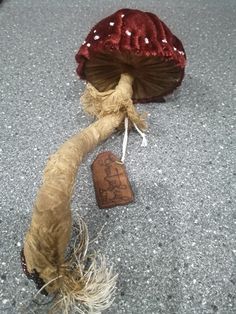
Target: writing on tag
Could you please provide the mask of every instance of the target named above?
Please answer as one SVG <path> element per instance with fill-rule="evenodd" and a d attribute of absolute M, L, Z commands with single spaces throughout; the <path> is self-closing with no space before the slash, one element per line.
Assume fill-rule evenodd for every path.
<path fill-rule="evenodd" d="M 121 205 L 125 205 L 134 201 L 134 195 L 124 166 L 115 155 L 108 151 L 100 153 L 94 161 L 91 167 L 92 171 L 94 185 L 96 196 L 97 203 L 100 208 L 110 208 Z"/>

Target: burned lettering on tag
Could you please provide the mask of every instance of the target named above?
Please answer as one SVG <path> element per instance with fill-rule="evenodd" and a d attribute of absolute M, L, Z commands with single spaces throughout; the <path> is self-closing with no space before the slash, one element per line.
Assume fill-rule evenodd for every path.
<path fill-rule="evenodd" d="M 125 205 L 129 203 L 134 201 L 134 195 L 124 166 L 115 155 L 110 152 L 104 152 L 99 154 L 95 160 L 92 165 L 92 169 L 93 179 L 96 196 L 97 201 L 99 208 L 110 208 L 121 205 Z"/>

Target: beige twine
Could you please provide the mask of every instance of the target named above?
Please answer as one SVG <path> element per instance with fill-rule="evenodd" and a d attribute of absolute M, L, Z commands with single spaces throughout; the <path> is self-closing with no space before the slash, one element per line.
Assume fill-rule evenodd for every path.
<path fill-rule="evenodd" d="M 121 124 L 126 116 L 142 130 L 145 126 L 144 118 L 136 111 L 131 99 L 132 95 L 132 78 L 127 74 L 122 74 L 116 89 L 105 92 L 99 92 L 92 85 L 88 84 L 85 92 L 81 99 L 86 111 L 98 118 L 98 120 L 85 129 L 68 140 L 50 157 L 45 168 L 43 176 L 42 184 L 38 192 L 33 210 L 31 225 L 26 235 L 24 245 L 24 252 L 27 268 L 30 273 L 34 270 L 38 271 L 39 276 L 46 284 L 45 290 L 49 293 L 59 292 L 62 296 L 63 302 L 62 301 L 63 308 L 67 307 L 67 302 L 75 303 L 78 301 L 86 305 L 89 311 L 95 310 L 103 309 L 110 304 L 115 285 L 115 278 L 108 268 L 107 271 L 103 261 L 100 266 L 101 272 L 95 262 L 93 262 L 95 266 L 91 269 L 89 278 L 80 270 L 84 268 L 80 264 L 84 262 L 85 258 L 79 260 L 76 269 L 71 269 L 70 265 L 71 261 L 65 261 L 65 251 L 70 239 L 72 222 L 70 204 L 77 172 L 79 165 L 86 154 L 97 145 L 109 137 Z M 88 286 L 92 278 L 92 285 Z M 96 300 L 95 304 L 90 300 Z M 93 271 L 97 274 L 92 276 Z"/>
<path fill-rule="evenodd" d="M 128 117 L 131 122 L 136 124 L 139 129 L 146 129 L 145 116 L 138 113 L 135 107 L 131 98 L 133 93 L 132 86 L 133 78 L 128 74 L 122 74 L 119 82 L 115 89 L 103 92 L 99 92 L 96 88 L 89 83 L 87 85 L 84 94 L 81 98 L 81 102 L 82 102 L 84 106 L 84 110 L 90 114 L 99 118 L 106 116 L 113 113 L 124 112 Z"/>

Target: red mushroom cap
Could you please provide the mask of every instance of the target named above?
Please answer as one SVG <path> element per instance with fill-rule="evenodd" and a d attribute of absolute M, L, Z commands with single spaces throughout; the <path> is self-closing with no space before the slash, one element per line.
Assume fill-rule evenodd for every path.
<path fill-rule="evenodd" d="M 129 73 L 134 77 L 133 86 L 133 101 L 147 102 L 161 99 L 164 96 L 172 92 L 176 87 L 180 85 L 184 76 L 184 70 L 186 62 L 186 55 L 182 43 L 158 17 L 152 13 L 129 9 L 121 9 L 98 23 L 92 29 L 76 55 L 76 60 L 78 63 L 77 72 L 81 79 L 85 79 L 100 91 L 105 91 L 114 88 L 117 84 L 122 73 Z"/>

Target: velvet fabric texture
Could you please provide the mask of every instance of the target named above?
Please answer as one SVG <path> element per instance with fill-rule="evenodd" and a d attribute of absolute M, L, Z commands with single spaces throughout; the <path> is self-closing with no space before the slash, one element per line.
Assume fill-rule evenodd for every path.
<path fill-rule="evenodd" d="M 176 87 L 180 85 L 184 76 L 184 70 L 186 62 L 186 55 L 182 43 L 158 17 L 152 13 L 129 9 L 122 9 L 97 23 L 92 29 L 76 55 L 76 59 L 78 63 L 77 72 L 81 79 L 85 79 L 94 85 L 98 90 L 103 91 L 113 88 L 117 83 L 122 72 L 129 72 L 129 69 L 117 68 L 117 64 L 122 63 L 126 65 L 129 64 L 136 70 L 130 73 L 135 77 L 139 75 L 139 79 L 141 83 L 145 83 L 150 80 L 150 84 L 145 87 L 145 91 L 140 90 L 136 93 L 134 88 L 134 95 L 133 99 L 136 101 L 150 101 L 158 99 L 172 92 Z M 110 66 L 110 75 L 100 72 L 97 65 L 102 66 L 100 55 L 103 56 L 104 65 L 109 59 L 108 70 Z M 96 59 L 96 67 L 93 67 L 93 75 L 86 71 L 87 64 L 91 63 Z M 114 86 L 109 80 L 114 71 Z M 154 84 L 162 87 L 154 92 Z M 103 81 L 107 79 L 110 84 L 106 86 Z M 99 78 L 93 82 L 93 77 L 97 75 Z M 172 77 L 172 72 L 176 72 L 176 76 Z M 147 69 L 151 69 L 145 77 Z M 152 65 L 157 62 L 156 68 Z M 112 64 L 112 58 L 114 58 L 114 64 Z M 144 79 L 141 78 L 143 72 Z M 153 69 L 154 73 L 149 72 Z M 149 92 L 151 84 L 151 92 Z M 162 84 L 168 81 L 169 83 Z M 149 64 L 147 60 L 150 60 Z"/>

